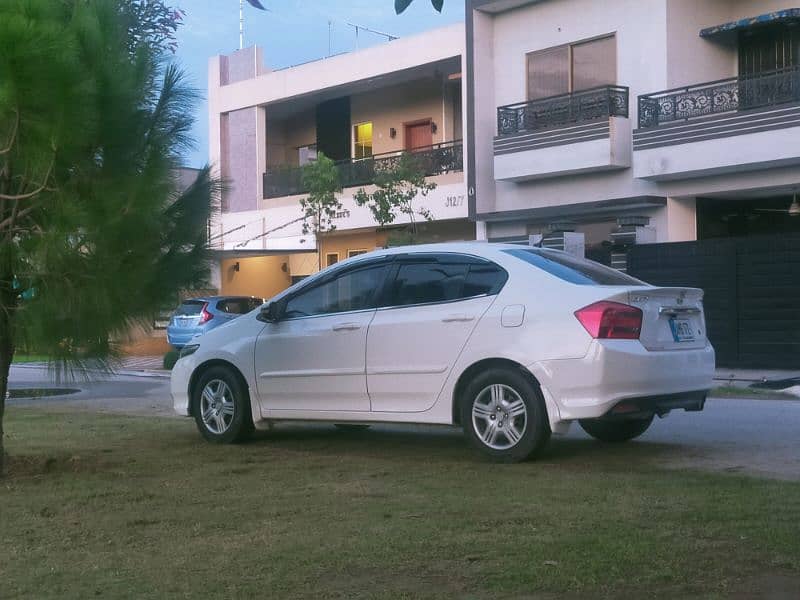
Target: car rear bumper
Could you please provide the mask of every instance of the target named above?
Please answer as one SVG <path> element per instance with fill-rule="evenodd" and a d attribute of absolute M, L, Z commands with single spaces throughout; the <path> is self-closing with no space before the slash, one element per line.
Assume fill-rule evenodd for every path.
<path fill-rule="evenodd" d="M 200 332 L 196 330 L 180 330 L 176 331 L 167 329 L 167 339 L 169 344 L 176 348 L 181 348 L 187 344 Z"/>
<path fill-rule="evenodd" d="M 696 391 L 628 399 L 616 403 L 602 418 L 611 420 L 649 417 L 653 415 L 663 415 L 672 410 L 681 409 L 688 411 L 699 411 L 703 410 L 708 390 Z"/>
<path fill-rule="evenodd" d="M 712 346 L 696 349 L 660 351 L 649 351 L 635 340 L 594 340 L 584 358 L 544 361 L 529 366 L 531 370 L 556 404 L 562 421 L 585 418 L 596 418 L 606 416 L 621 402 L 627 400 L 634 401 L 637 407 L 663 413 L 674 408 L 702 409 L 705 394 L 712 386 L 715 367 L 715 354 Z"/>

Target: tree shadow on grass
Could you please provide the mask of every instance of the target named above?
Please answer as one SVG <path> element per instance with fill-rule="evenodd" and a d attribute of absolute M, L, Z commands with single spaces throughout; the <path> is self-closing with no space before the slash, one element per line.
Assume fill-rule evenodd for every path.
<path fill-rule="evenodd" d="M 248 445 L 254 449 L 264 447 L 273 451 L 333 455 L 344 457 L 416 459 L 432 462 L 485 463 L 490 461 L 468 444 L 459 428 L 411 425 L 376 425 L 364 431 L 342 431 L 329 424 L 287 424 L 278 425 L 270 431 L 258 431 Z M 528 463 L 561 468 L 626 470 L 656 466 L 677 455 L 684 455 L 686 450 L 679 444 L 658 443 L 640 440 L 619 444 L 608 444 L 589 439 L 582 439 L 554 436 L 540 455 Z"/>

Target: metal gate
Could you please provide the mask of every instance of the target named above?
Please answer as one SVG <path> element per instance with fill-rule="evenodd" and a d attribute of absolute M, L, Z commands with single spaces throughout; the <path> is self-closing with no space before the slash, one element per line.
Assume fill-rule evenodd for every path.
<path fill-rule="evenodd" d="M 700 287 L 705 291 L 705 307 L 708 335 L 717 352 L 717 364 L 724 367 L 791 369 L 800 369 L 800 235 L 782 235 L 771 237 L 732 238 L 691 242 L 637 245 L 630 248 L 628 273 L 655 285 Z"/>

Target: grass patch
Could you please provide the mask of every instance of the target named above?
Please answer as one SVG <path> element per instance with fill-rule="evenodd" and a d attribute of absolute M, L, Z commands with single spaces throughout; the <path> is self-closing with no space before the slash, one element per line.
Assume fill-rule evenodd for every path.
<path fill-rule="evenodd" d="M 726 385 L 712 389 L 710 393 L 710 397 L 721 398 L 746 398 L 765 399 L 796 400 L 800 399 L 797 396 L 779 391 L 759 388 L 742 387 L 730 385 Z"/>
<path fill-rule="evenodd" d="M 614 447 L 583 440 L 554 440 L 542 460 L 519 465 L 494 465 L 470 452 L 459 436 L 447 430 L 341 432 L 331 426 L 281 427 L 243 446 L 212 446 L 201 441 L 190 420 L 138 418 L 14 408 L 7 417 L 10 474 L 0 485 L 0 562 L 3 574 L 3 595 L 10 597 L 195 597 L 356 598 L 467 597 L 471 598 L 642 597 L 720 597 L 753 589 L 755 578 L 776 577 L 790 586 L 800 581 L 800 483 L 657 469 L 660 458 L 681 448 L 643 442 Z"/>
<path fill-rule="evenodd" d="M 49 357 L 45 355 L 35 354 L 15 354 L 14 358 L 12 362 L 15 364 L 19 364 L 39 362 L 48 363 Z"/>

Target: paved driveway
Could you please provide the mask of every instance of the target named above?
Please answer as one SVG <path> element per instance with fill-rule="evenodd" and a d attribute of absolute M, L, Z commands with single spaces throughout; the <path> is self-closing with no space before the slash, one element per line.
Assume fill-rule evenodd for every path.
<path fill-rule="evenodd" d="M 613 460 L 625 460 L 634 454 L 670 466 L 708 469 L 716 471 L 739 472 L 771 477 L 800 480 L 800 401 L 749 399 L 712 399 L 707 402 L 705 411 L 697 413 L 674 412 L 664 419 L 656 419 L 650 430 L 634 443 L 613 447 L 593 442 L 576 424 L 567 436 L 555 437 L 544 459 L 550 461 L 573 459 L 577 456 L 597 458 L 598 453 Z M 173 416 L 167 377 L 112 376 L 89 382 L 66 383 L 62 385 L 82 388 L 80 393 L 58 398 L 44 398 L 33 400 L 10 400 L 10 406 L 26 405 L 71 407 L 79 409 L 140 415 Z M 374 427 L 367 435 L 379 435 L 383 432 L 404 433 L 414 437 L 415 443 L 424 444 L 426 439 L 452 436 L 455 443 L 461 443 L 459 430 L 439 427 L 382 425 Z M 52 385 L 43 369 L 14 366 L 11 375 L 11 387 L 22 388 Z M 305 425 L 281 425 L 276 431 L 284 431 L 288 435 L 313 435 L 318 428 Z"/>

